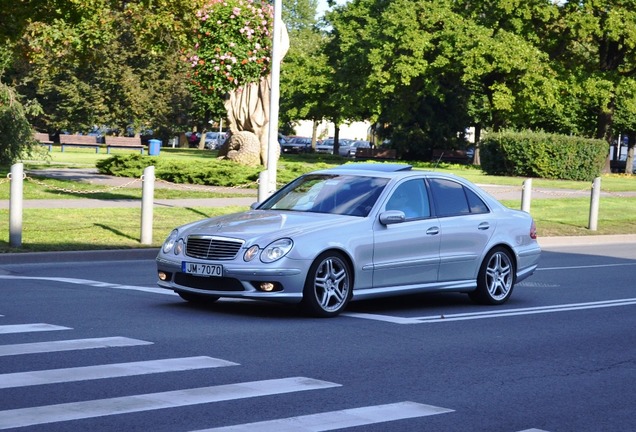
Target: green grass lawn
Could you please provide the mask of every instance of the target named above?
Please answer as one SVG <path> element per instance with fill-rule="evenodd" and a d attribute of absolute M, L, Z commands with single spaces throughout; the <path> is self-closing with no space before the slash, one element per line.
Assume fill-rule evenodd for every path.
<path fill-rule="evenodd" d="M 141 205 L 139 208 L 73 209 L 23 209 L 22 247 L 17 250 L 9 247 L 9 210 L 0 211 L 0 253 L 19 252 L 106 249 L 147 247 L 140 244 Z M 612 194 L 601 198 L 597 232 L 587 230 L 590 202 L 589 198 L 557 198 L 532 200 L 531 213 L 536 221 L 540 236 L 600 235 L 605 234 L 636 234 L 636 197 L 623 196 L 620 192 L 636 192 L 636 176 L 616 175 L 603 175 L 602 190 Z M 115 189 L 73 181 L 64 181 L 41 178 L 24 180 L 24 199 L 44 199 L 95 198 L 107 200 L 141 199 L 141 181 L 136 188 Z M 173 208 L 155 207 L 153 222 L 153 246 L 158 247 L 174 227 L 197 219 L 244 210 L 240 207 L 222 208 Z M 110 156 L 104 153 L 95 154 L 93 150 L 71 148 L 62 153 L 57 147 L 52 153 L 44 154 L 41 160 L 24 162 L 24 170 L 50 168 L 94 168 L 96 161 Z M 455 165 L 434 166 L 430 164 L 416 163 L 417 168 L 451 172 L 479 184 L 507 185 L 518 189 L 525 179 L 517 178 L 488 176 L 479 169 Z M 319 163 L 321 167 L 343 163 L 347 160 L 331 156 L 291 155 L 280 158 L 279 170 L 287 170 L 295 175 L 308 171 Z M 216 152 L 185 149 L 162 148 L 159 157 L 168 160 L 216 160 Z M 155 188 L 156 199 L 238 196 L 243 194 L 213 194 L 193 187 L 174 190 Z M 590 190 L 591 182 L 580 182 L 533 179 L 533 189 L 559 189 Z M 6 176 L 11 167 L 0 167 L 0 200 L 9 200 L 10 183 Z M 503 202 L 506 206 L 520 208 L 520 198 Z"/>

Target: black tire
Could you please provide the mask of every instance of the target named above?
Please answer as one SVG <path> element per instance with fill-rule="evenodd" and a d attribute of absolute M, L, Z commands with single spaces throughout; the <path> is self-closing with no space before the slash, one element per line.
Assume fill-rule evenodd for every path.
<path fill-rule="evenodd" d="M 477 289 L 469 294 L 470 298 L 477 303 L 495 305 L 506 303 L 512 293 L 514 286 L 516 273 L 515 264 L 510 252 L 506 249 L 502 247 L 496 247 L 489 252 L 482 263 L 477 278 Z"/>
<path fill-rule="evenodd" d="M 192 303 L 202 305 L 211 304 L 217 301 L 221 297 L 215 296 L 202 295 L 189 292 L 181 291 L 177 291 L 177 293 L 182 299 Z"/>
<path fill-rule="evenodd" d="M 324 253 L 317 257 L 310 268 L 306 280 L 303 293 L 303 299 L 301 305 L 305 312 L 317 317 L 334 317 L 340 314 L 346 307 L 352 297 L 353 283 L 352 272 L 347 260 L 341 253 L 333 251 Z"/>

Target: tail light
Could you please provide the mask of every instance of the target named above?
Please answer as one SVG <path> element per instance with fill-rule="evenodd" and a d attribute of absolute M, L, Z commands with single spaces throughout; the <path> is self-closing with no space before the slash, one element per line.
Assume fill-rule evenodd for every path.
<path fill-rule="evenodd" d="M 537 232 L 536 225 L 534 221 L 532 221 L 532 222 L 529 235 L 530 235 L 531 238 L 536 240 L 537 238 Z"/>

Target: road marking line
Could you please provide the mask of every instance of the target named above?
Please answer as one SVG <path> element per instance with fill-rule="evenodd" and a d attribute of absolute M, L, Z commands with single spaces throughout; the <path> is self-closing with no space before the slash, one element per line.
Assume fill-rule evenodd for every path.
<path fill-rule="evenodd" d="M 518 432 L 549 432 L 541 429 L 531 428 L 533 429 L 528 429 L 521 431 Z"/>
<path fill-rule="evenodd" d="M 411 324 L 434 323 L 469 320 L 515 316 L 559 312 L 625 306 L 636 305 L 636 298 L 623 299 L 582 303 L 567 304 L 526 308 L 495 310 L 480 312 L 453 314 L 447 314 L 419 317 L 395 317 L 391 316 L 359 313 L 344 313 L 341 315 L 357 318 L 374 320 L 399 324 Z"/>
<path fill-rule="evenodd" d="M 0 326 L 0 334 L 24 333 L 29 332 L 58 331 L 56 330 L 71 330 L 71 328 L 43 323 L 33 323 L 31 324 L 5 325 Z"/>
<path fill-rule="evenodd" d="M 453 412 L 454 410 L 406 401 L 404 402 L 342 410 L 261 422 L 201 430 L 196 432 L 314 432 L 329 431 L 352 427 L 434 415 Z"/>
<path fill-rule="evenodd" d="M 421 324 L 421 320 L 417 318 L 402 317 L 376 314 L 362 313 L 349 312 L 345 312 L 340 315 L 349 317 L 381 321 L 396 324 Z"/>
<path fill-rule="evenodd" d="M 46 384 L 71 382 L 130 376 L 134 376 L 159 373 L 211 368 L 234 366 L 239 364 L 223 360 L 204 356 L 163 359 L 156 360 L 99 365 L 85 367 L 65 368 L 5 374 L 0 375 L 0 389 L 22 387 Z"/>
<path fill-rule="evenodd" d="M 636 266 L 636 263 L 617 263 L 615 264 L 603 264 L 595 265 L 575 266 L 553 267 L 538 268 L 534 271 L 543 271 L 564 270 L 583 269 L 598 268 L 617 267 L 632 266 Z"/>
<path fill-rule="evenodd" d="M 150 342 L 122 337 L 107 337 L 103 338 L 99 338 L 43 342 L 22 344 L 4 345 L 0 345 L 0 356 L 6 356 L 26 354 L 54 352 L 88 349 L 101 348 L 121 347 L 154 344 Z"/>
<path fill-rule="evenodd" d="M 158 294 L 176 295 L 174 292 L 163 288 L 159 288 L 135 286 L 116 284 L 97 281 L 73 278 L 47 277 L 14 276 L 12 275 L 0 275 L 0 279 L 23 280 L 39 280 L 59 282 L 83 285 L 102 288 L 107 288 L 148 292 Z"/>
<path fill-rule="evenodd" d="M 329 388 L 342 386 L 339 384 L 302 377 L 290 377 L 292 378 L 274 379 L 189 389 L 137 395 L 96 400 L 0 411 L 0 429 L 4 429 L 113 415 L 218 402 L 255 397 Z"/>

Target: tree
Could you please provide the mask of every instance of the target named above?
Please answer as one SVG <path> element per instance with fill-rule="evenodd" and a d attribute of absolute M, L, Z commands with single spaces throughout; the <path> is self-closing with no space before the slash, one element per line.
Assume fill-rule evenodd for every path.
<path fill-rule="evenodd" d="M 636 33 L 632 30 L 636 25 L 636 9 L 633 1 L 600 0 L 578 2 L 566 2 L 560 8 L 562 24 L 568 30 L 563 35 L 562 49 L 554 54 L 555 60 L 562 64 L 565 71 L 566 65 L 577 71 L 580 85 L 584 90 L 581 101 L 594 118 L 594 135 L 611 143 L 613 136 L 613 122 L 617 109 L 617 96 L 621 88 L 630 81 L 636 72 Z"/>
<path fill-rule="evenodd" d="M 280 124 L 289 125 L 299 120 L 312 120 L 315 126 L 323 117 L 321 106 L 325 99 L 326 87 L 329 81 L 329 70 L 328 60 L 323 51 L 326 35 L 318 29 L 316 17 L 316 0 L 295 0 L 284 4 L 283 13 L 283 19 L 289 30 L 290 48 L 281 66 Z M 314 125 L 314 132 L 312 138 L 312 146 L 316 141 L 316 129 Z"/>
<path fill-rule="evenodd" d="M 131 128 L 137 132 L 146 128 L 169 130 L 185 122 L 182 114 L 190 104 L 185 82 L 183 64 L 176 59 L 191 27 L 195 4 L 187 0 L 171 0 L 128 2 L 124 3 L 113 0 L 92 0 L 77 2 L 68 0 L 44 1 L 13 2 L 0 12 L 16 18 L 12 21 L 11 30 L 0 34 L 3 39 L 13 42 L 15 47 L 12 66 L 6 75 L 26 97 L 40 101 L 46 114 L 31 120 L 38 128 L 50 131 L 65 129 L 76 131 L 86 131 L 98 124 L 125 131 Z"/>
<path fill-rule="evenodd" d="M 430 157 L 432 149 L 462 146 L 458 137 L 469 124 L 479 124 L 496 129 L 535 122 L 551 108 L 556 107 L 554 76 L 547 63 L 547 56 L 522 38 L 506 30 L 494 29 L 470 19 L 470 9 L 451 1 L 362 0 L 347 4 L 328 16 L 333 28 L 334 39 L 330 46 L 330 58 L 338 63 L 338 76 L 343 82 L 343 93 L 349 97 L 343 104 L 347 114 L 356 117 L 364 116 L 388 125 L 394 134 L 393 141 L 403 152 L 419 158 Z"/>
<path fill-rule="evenodd" d="M 0 164 L 11 164 L 21 157 L 32 154 L 34 145 L 33 132 L 26 115 L 27 111 L 12 88 L 0 82 L 0 138 Z"/>
<path fill-rule="evenodd" d="M 198 92 L 200 98 L 212 111 L 219 112 L 223 107 L 223 102 L 227 94 L 247 84 L 257 82 L 270 71 L 271 33 L 273 15 L 273 9 L 268 3 L 246 2 L 242 0 L 230 0 L 222 3 L 213 0 L 208 2 L 196 12 L 198 23 L 193 46 L 186 57 L 190 67 L 189 77 L 194 90 Z"/>

